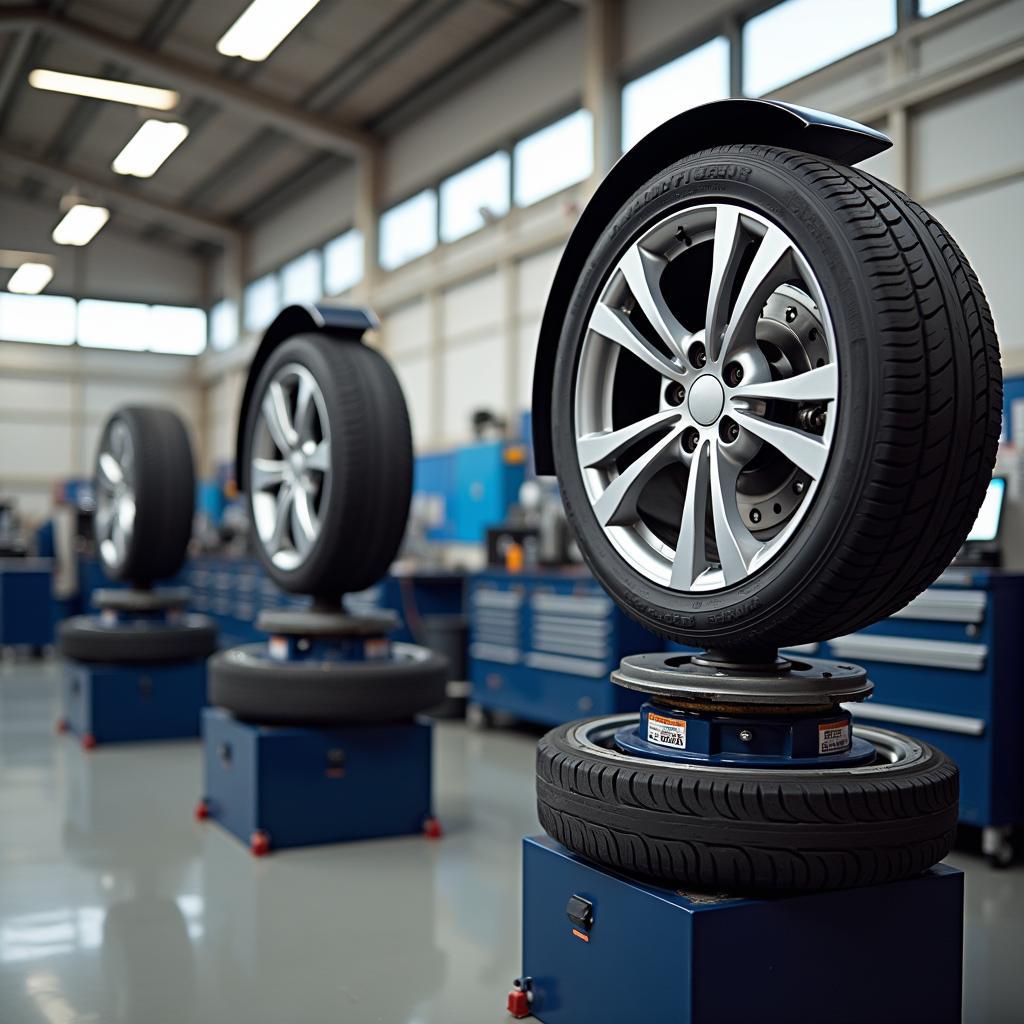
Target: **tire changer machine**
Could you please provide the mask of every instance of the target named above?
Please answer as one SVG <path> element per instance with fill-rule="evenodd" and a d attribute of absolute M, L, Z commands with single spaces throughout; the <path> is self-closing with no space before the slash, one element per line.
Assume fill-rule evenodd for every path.
<path fill-rule="evenodd" d="M 62 691 L 63 711 L 57 730 L 74 732 L 86 750 L 102 743 L 185 738 L 199 736 L 200 712 L 206 700 L 206 658 L 217 648 L 217 630 L 209 617 L 188 612 L 188 588 L 154 586 L 178 573 L 185 561 L 196 501 L 191 447 L 184 424 L 175 412 L 163 408 L 125 407 L 112 414 L 104 427 L 95 466 L 95 540 L 101 564 L 111 580 L 128 584 L 94 591 L 94 602 L 100 614 L 75 616 L 58 625 L 58 649 L 69 664 Z"/>
<path fill-rule="evenodd" d="M 523 839 L 523 971 L 508 996 L 509 1014 L 550 1024 L 911 1021 L 960 1022 L 963 927 L 963 873 L 939 863 L 952 847 L 957 817 L 958 768 L 924 742 L 852 723 L 846 704 L 870 698 L 872 685 L 857 665 L 777 654 L 888 616 L 931 582 L 960 546 L 977 513 L 995 456 L 1001 387 L 995 335 L 980 286 L 953 242 L 920 206 L 851 165 L 889 145 L 877 132 L 823 113 L 772 102 L 731 100 L 689 110 L 657 129 L 622 158 L 588 204 L 565 249 L 544 313 L 534 379 L 534 443 L 538 472 L 557 474 L 575 538 L 596 578 L 624 610 L 664 637 L 702 650 L 625 657 L 612 682 L 647 696 L 641 712 L 570 722 L 545 735 L 538 748 L 536 786 L 542 835 Z M 959 489 L 959 504 L 921 500 L 943 481 Z"/>
<path fill-rule="evenodd" d="M 447 679 L 446 659 L 427 649 L 388 639 L 397 622 L 391 613 L 353 614 L 344 609 L 343 595 L 367 589 L 385 574 L 403 538 L 412 489 L 412 442 L 404 396 L 389 364 L 362 340 L 375 321 L 363 310 L 298 306 L 285 309 L 266 332 L 251 367 L 240 413 L 237 476 L 243 490 L 257 552 L 269 576 L 286 591 L 313 595 L 309 609 L 265 611 L 256 622 L 268 640 L 222 651 L 210 660 L 209 707 L 203 714 L 205 789 L 195 816 L 215 821 L 260 856 L 284 848 L 417 833 L 438 837 L 441 829 L 432 812 L 432 730 L 417 714 L 443 701 Z"/>

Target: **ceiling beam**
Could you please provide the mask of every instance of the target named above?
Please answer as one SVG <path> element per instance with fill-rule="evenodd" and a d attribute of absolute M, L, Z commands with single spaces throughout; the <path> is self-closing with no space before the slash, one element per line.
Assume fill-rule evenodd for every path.
<path fill-rule="evenodd" d="M 21 151 L 5 145 L 0 145 L 0 159 L 7 164 L 20 167 L 23 171 L 39 175 L 62 189 L 78 185 L 88 190 L 90 198 L 99 198 L 125 210 L 131 210 L 144 217 L 157 214 L 162 221 L 177 228 L 187 235 L 209 239 L 219 244 L 234 243 L 239 239 L 239 232 L 228 223 L 198 214 L 173 204 L 151 198 L 126 187 L 110 183 L 77 168 L 50 163 L 40 158 L 27 155 Z"/>
<path fill-rule="evenodd" d="M 154 75 L 166 83 L 211 100 L 225 108 L 281 131 L 312 146 L 350 156 L 358 155 L 371 145 L 371 137 L 360 128 L 337 123 L 333 120 L 298 108 L 293 104 L 162 52 L 151 51 L 100 28 L 32 7 L 0 7 L 0 31 L 35 31 L 58 37 L 74 46 L 88 49 L 111 61 L 121 62 Z"/>

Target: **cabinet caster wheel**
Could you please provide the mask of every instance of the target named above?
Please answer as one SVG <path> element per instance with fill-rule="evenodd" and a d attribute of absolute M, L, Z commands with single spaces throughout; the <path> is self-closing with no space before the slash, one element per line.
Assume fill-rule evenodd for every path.
<path fill-rule="evenodd" d="M 982 850 L 990 867 L 997 869 L 1005 869 L 1013 863 L 1016 851 L 1009 829 L 985 828 L 982 834 Z"/>
<path fill-rule="evenodd" d="M 204 799 L 198 802 L 194 810 L 194 816 L 196 820 L 201 822 L 206 820 L 209 816 L 209 806 L 206 800 Z"/>
<path fill-rule="evenodd" d="M 97 741 L 94 735 L 90 733 L 85 733 L 81 739 L 81 747 L 85 750 L 91 750 L 95 748 L 97 744 Z"/>
<path fill-rule="evenodd" d="M 266 856 L 270 851 L 270 838 L 267 833 L 261 830 L 257 830 L 250 836 L 250 850 L 253 856 L 260 857 Z"/>

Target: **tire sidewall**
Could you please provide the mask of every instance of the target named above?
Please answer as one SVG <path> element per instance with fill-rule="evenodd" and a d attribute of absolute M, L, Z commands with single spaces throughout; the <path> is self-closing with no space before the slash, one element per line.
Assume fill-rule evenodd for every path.
<path fill-rule="evenodd" d="M 785 645 L 815 641 L 799 628 L 803 591 L 828 560 L 856 509 L 872 449 L 880 373 L 878 353 L 870 342 L 870 305 L 854 255 L 843 239 L 843 229 L 819 197 L 779 166 L 747 153 L 691 156 L 658 175 L 625 204 L 602 235 L 573 294 L 560 340 L 555 372 L 552 431 L 556 467 L 569 521 L 588 566 L 620 606 L 649 629 L 680 642 Z M 575 450 L 575 379 L 588 319 L 601 287 L 625 249 L 654 224 L 673 213 L 708 202 L 737 202 L 781 226 L 805 255 L 821 286 L 834 328 L 840 377 L 839 411 L 828 466 L 803 521 L 783 551 L 749 578 L 720 592 L 685 594 L 651 581 L 631 566 L 604 536 L 587 497 Z"/>

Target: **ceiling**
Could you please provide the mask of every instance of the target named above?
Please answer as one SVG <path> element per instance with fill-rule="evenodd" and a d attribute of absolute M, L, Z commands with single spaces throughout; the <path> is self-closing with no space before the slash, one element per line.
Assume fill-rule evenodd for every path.
<path fill-rule="evenodd" d="M 462 86 L 474 68 L 481 72 L 573 12 L 567 0 L 322 0 L 265 61 L 254 63 L 217 54 L 215 43 L 246 6 L 249 0 L 37 0 L 36 4 L 0 0 L 0 191 L 56 212 L 60 196 L 76 183 L 81 193 L 104 190 L 119 227 L 190 250 L 216 244 L 217 228 L 249 225 L 315 179 L 322 179 L 355 158 L 365 140 L 396 129 L 429 101 L 443 100 L 447 81 Z M 136 130 L 144 114 L 129 106 L 39 91 L 27 85 L 27 74 L 35 66 L 175 88 L 183 97 L 174 114 L 190 126 L 189 138 L 150 179 L 125 178 L 110 171 L 111 161 Z"/>

